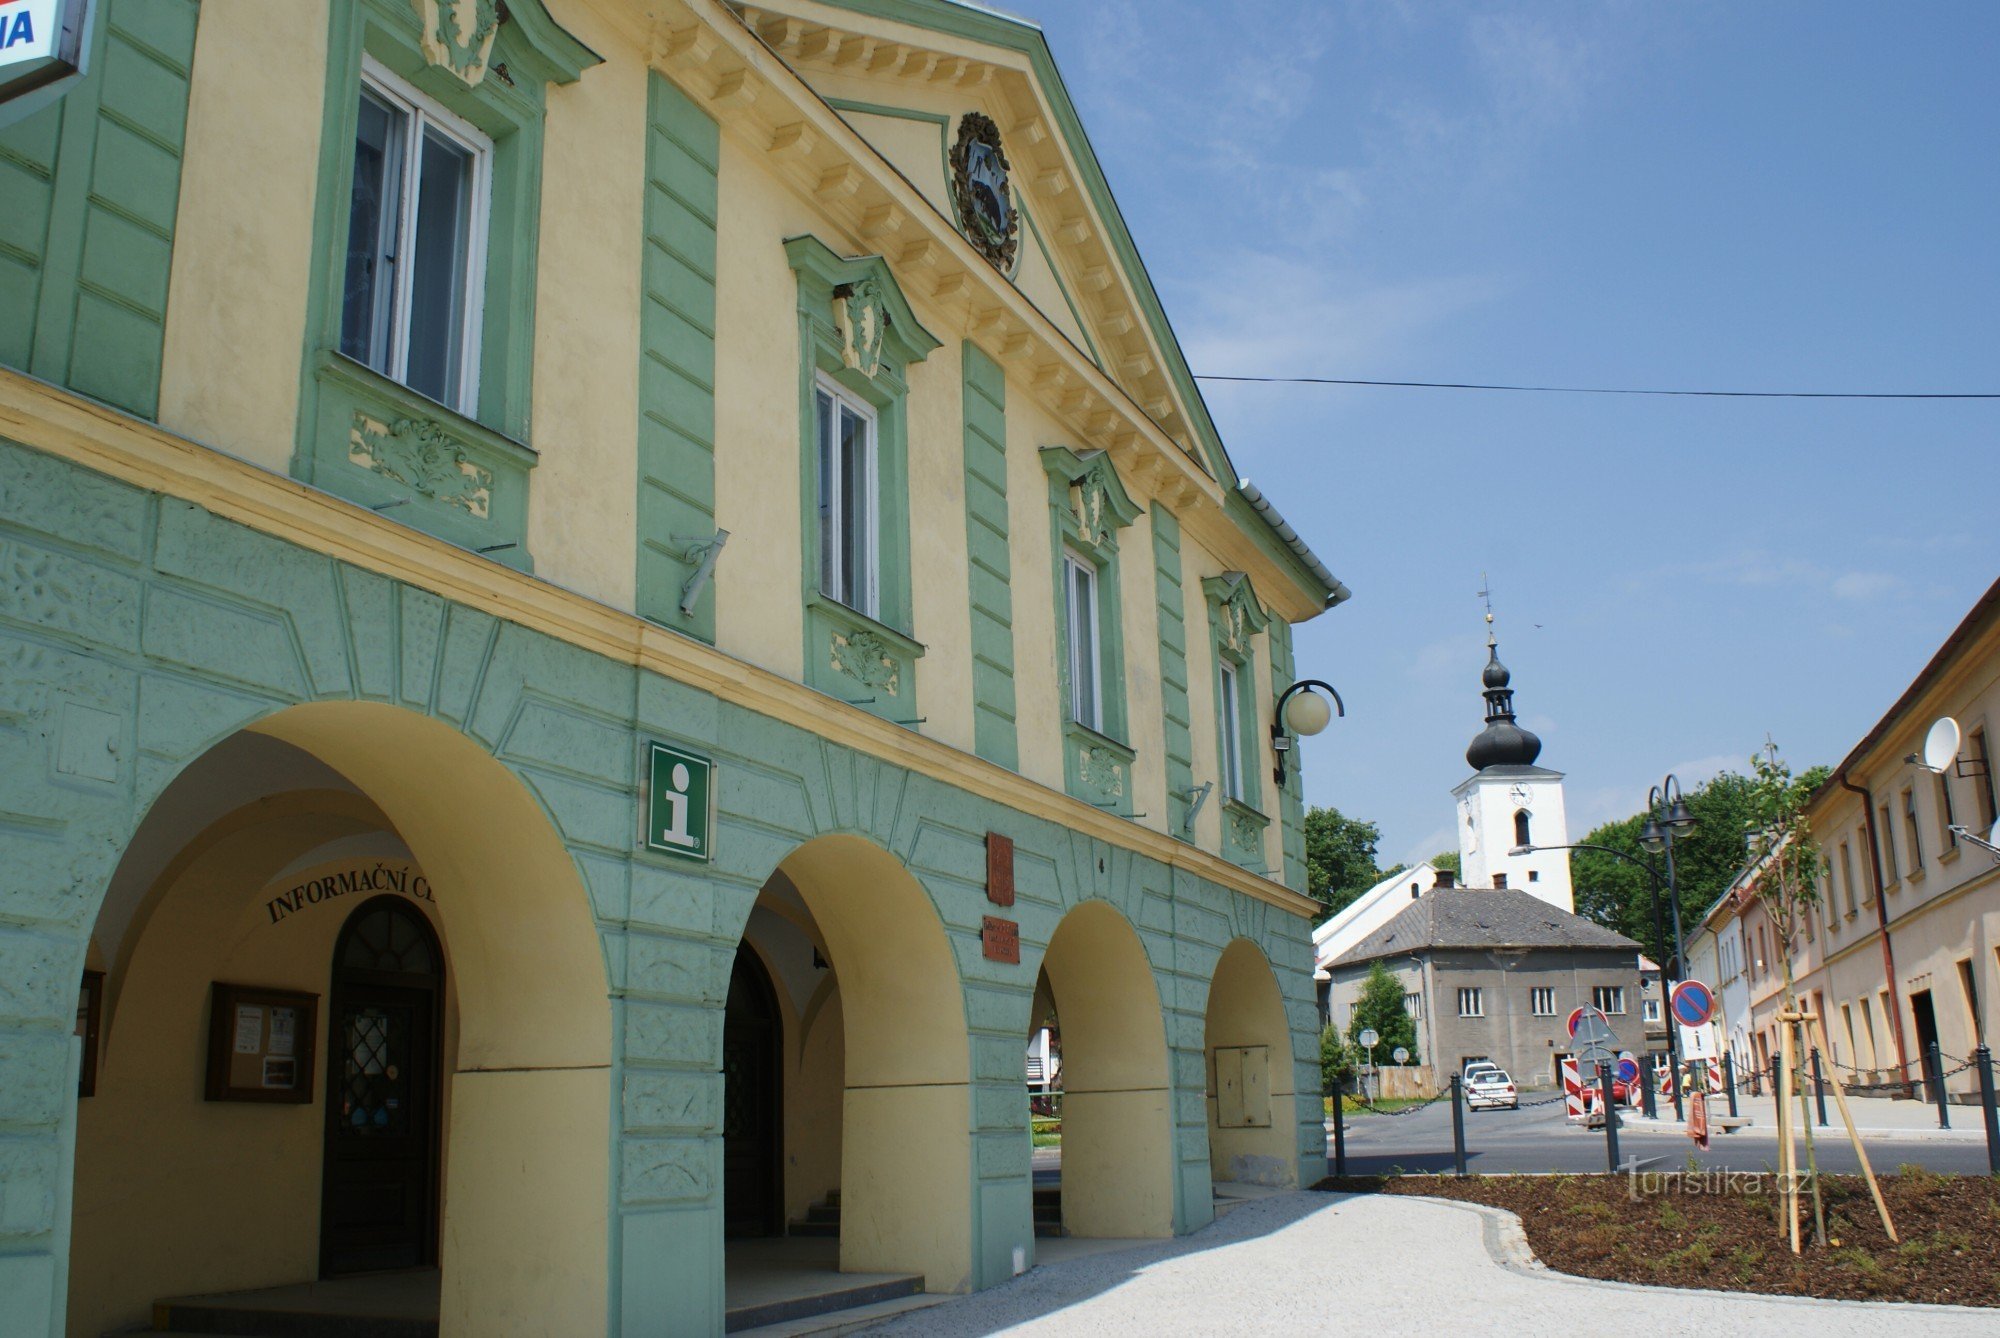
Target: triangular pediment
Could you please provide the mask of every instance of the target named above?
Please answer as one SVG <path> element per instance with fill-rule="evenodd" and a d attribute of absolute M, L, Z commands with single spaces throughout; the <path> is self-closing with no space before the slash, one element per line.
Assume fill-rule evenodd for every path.
<path fill-rule="evenodd" d="M 769 3 L 731 4 L 740 19 L 992 263 L 1071 345 L 1089 359 L 1208 473 L 1228 486 L 1236 478 L 1039 29 L 1025 21 L 949 0 L 773 0 Z M 995 186 L 1003 187 L 1007 210 L 993 206 Z"/>

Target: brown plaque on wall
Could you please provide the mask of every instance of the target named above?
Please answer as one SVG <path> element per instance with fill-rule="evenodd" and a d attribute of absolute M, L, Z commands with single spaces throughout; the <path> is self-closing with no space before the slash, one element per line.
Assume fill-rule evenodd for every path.
<path fill-rule="evenodd" d="M 317 995 L 216 982 L 212 983 L 211 1012 L 205 1094 L 206 1100 L 304 1104 L 313 1100 Z"/>
<path fill-rule="evenodd" d="M 982 951 L 986 959 L 1009 963 L 1020 963 L 1020 949 L 1018 933 L 1018 922 L 987 916 L 982 920 Z"/>
<path fill-rule="evenodd" d="M 988 832 L 986 836 L 987 894 L 990 901 L 999 906 L 1008 907 L 1013 905 L 1015 898 L 1014 873 L 1014 847 L 1010 838 L 995 832 Z"/>

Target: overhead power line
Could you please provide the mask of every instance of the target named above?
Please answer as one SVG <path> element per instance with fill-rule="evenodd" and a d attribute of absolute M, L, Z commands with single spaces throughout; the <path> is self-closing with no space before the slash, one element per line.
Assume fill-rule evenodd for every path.
<path fill-rule="evenodd" d="M 1601 395 L 1748 398 L 1876 400 L 2000 400 L 2000 392 L 1896 392 L 1732 390 L 1562 386 L 1442 382 L 1320 377 L 1299 377 L 1197 374 L 1194 379 L 1202 381 L 1275 384 L 1291 384 Z"/>

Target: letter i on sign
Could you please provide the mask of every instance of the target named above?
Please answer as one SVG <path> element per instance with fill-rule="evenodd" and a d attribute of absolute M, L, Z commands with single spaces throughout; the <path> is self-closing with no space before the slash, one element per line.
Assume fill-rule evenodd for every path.
<path fill-rule="evenodd" d="M 648 781 L 646 847 L 653 851 L 701 861 L 710 859 L 710 835 L 713 825 L 714 764 L 710 758 L 658 742 L 651 743 Z"/>

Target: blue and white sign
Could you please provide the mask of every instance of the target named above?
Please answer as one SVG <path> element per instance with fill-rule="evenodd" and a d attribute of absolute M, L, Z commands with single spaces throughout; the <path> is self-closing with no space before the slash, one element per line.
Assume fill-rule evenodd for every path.
<path fill-rule="evenodd" d="M 90 0 L 0 0 L 0 105 L 0 126 L 8 123 L 27 111 L 44 104 L 61 91 L 50 87 L 79 74 L 83 68 Z M 46 95 L 29 100 L 29 95 L 48 89 Z"/>

